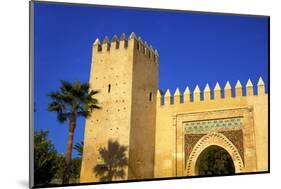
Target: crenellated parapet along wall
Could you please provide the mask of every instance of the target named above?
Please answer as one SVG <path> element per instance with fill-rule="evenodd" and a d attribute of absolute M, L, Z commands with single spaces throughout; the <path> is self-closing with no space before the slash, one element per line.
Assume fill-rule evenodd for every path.
<path fill-rule="evenodd" d="M 188 86 L 182 94 L 178 87 L 172 95 L 169 89 L 164 95 L 158 90 L 159 56 L 158 51 L 145 42 L 133 32 L 128 38 L 123 34 L 119 37 L 113 35 L 111 42 L 107 36 L 101 41 L 97 37 L 92 47 L 92 58 L 90 78 L 90 88 L 101 91 L 96 96 L 102 108 L 98 111 L 93 111 L 91 115 L 86 121 L 84 137 L 84 149 L 81 168 L 80 182 L 98 182 L 102 178 L 94 172 L 93 168 L 104 162 L 99 149 L 108 148 L 109 141 L 114 141 L 126 147 L 125 157 L 129 160 L 124 168 L 124 178 L 117 178 L 113 180 L 142 179 L 183 176 L 187 176 L 195 167 L 188 168 L 188 162 L 196 163 L 196 159 L 187 159 L 198 152 L 207 143 L 199 143 L 197 151 L 188 153 L 197 136 L 188 138 L 189 130 L 184 129 L 188 123 L 195 122 L 200 124 L 224 120 L 239 120 L 241 123 L 237 132 L 232 132 L 224 125 L 213 130 L 203 130 L 209 142 L 215 145 L 221 145 L 230 150 L 231 155 L 235 155 L 234 160 L 240 172 L 268 171 L 268 97 L 262 77 L 254 87 L 250 79 L 244 87 L 239 80 L 233 87 L 228 81 L 222 89 L 218 82 L 212 90 L 208 84 L 202 89 L 197 85 L 191 93 Z M 185 146 L 187 137 L 192 144 Z M 242 157 L 236 158 L 237 154 Z"/>
<path fill-rule="evenodd" d="M 223 90 L 218 82 L 217 82 L 214 89 L 212 91 L 210 88 L 208 84 L 207 83 L 203 91 L 202 92 L 198 85 L 197 84 L 193 92 L 189 91 L 191 90 L 187 86 L 183 94 L 180 91 L 178 87 L 172 96 L 171 92 L 168 88 L 165 93 L 164 95 L 159 89 L 157 92 L 157 105 L 160 106 L 172 105 L 190 103 L 202 102 L 206 101 L 206 102 L 219 100 L 224 99 L 234 99 L 239 98 L 245 96 L 245 97 L 258 96 L 266 94 L 265 89 L 265 85 L 263 79 L 260 77 L 258 82 L 256 86 L 253 85 L 251 80 L 249 79 L 246 84 L 244 88 L 245 88 L 245 95 L 243 95 L 243 87 L 240 82 L 239 79 L 236 83 L 234 90 L 232 88 L 228 80 L 224 87 Z M 254 87 L 256 87 L 257 94 L 254 94 Z"/>
<path fill-rule="evenodd" d="M 92 60 L 90 78 L 90 88 L 96 90 L 100 90 L 96 97 L 99 101 L 101 109 L 97 111 L 93 111 L 90 117 L 86 120 L 86 124 L 84 138 L 84 149 L 81 170 L 80 182 L 88 182 L 99 181 L 102 177 L 94 173 L 92 168 L 103 162 L 103 158 L 99 152 L 100 149 L 108 147 L 109 141 L 116 141 L 121 145 L 126 147 L 125 155 L 128 161 L 126 166 L 122 168 L 124 172 L 124 178 L 117 177 L 113 180 L 153 178 L 154 168 L 154 154 L 156 111 L 156 96 L 158 85 L 158 70 L 159 56 L 158 52 L 135 35 L 135 33 L 131 33 L 128 39 L 123 33 L 119 39 L 115 34 L 111 41 L 106 36 L 101 43 L 97 38 L 92 47 Z"/>
<path fill-rule="evenodd" d="M 142 37 L 137 37 L 134 32 L 132 32 L 128 39 L 124 33 L 118 39 L 117 34 L 113 36 L 111 42 L 107 36 L 104 38 L 102 42 L 101 43 L 98 37 L 93 44 L 93 54 L 96 53 L 110 53 L 123 50 L 126 50 L 132 47 L 140 54 L 144 54 L 142 55 L 148 58 L 150 61 L 156 63 L 158 66 L 159 62 L 159 55 L 157 49 L 153 49 L 152 45 L 150 45 L 145 41 L 144 43 L 141 38 Z"/>
<path fill-rule="evenodd" d="M 242 155 L 243 163 L 243 167 L 235 171 L 245 172 L 268 171 L 268 95 L 265 89 L 265 84 L 261 77 L 255 87 L 250 80 L 243 87 L 238 79 L 233 89 L 229 81 L 222 88 L 218 82 L 212 90 L 208 84 L 201 90 L 198 84 L 192 92 L 187 87 L 183 93 L 177 88 L 173 95 L 168 88 L 164 95 L 158 89 L 156 101 L 156 117 L 155 158 L 155 169 L 154 174 L 155 178 L 194 175 L 189 171 L 195 167 L 196 160 L 191 161 L 187 155 L 190 147 L 185 144 L 186 139 L 188 133 L 183 129 L 186 123 L 193 122 L 209 122 L 212 120 L 241 119 L 243 124 L 241 128 L 240 139 L 237 133 L 230 131 L 225 132 L 233 133 L 229 137 L 235 138 L 234 142 Z M 189 142 L 195 143 L 196 138 L 188 138 Z M 213 134 L 217 131 L 211 129 L 209 135 Z M 219 142 L 215 145 L 225 145 Z M 193 164 L 187 164 L 188 161 Z M 194 136 L 192 137 L 198 137 L 199 135 Z M 238 141 L 243 141 L 238 144 Z M 229 128 L 222 128 L 225 130 Z"/>

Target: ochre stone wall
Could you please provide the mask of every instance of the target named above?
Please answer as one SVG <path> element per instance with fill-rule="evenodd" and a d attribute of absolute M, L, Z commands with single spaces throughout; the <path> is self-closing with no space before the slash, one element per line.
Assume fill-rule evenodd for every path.
<path fill-rule="evenodd" d="M 132 106 L 130 136 L 129 161 L 129 175 L 128 179 L 136 179 L 153 178 L 154 174 L 154 147 L 155 143 L 156 105 L 156 96 L 158 85 L 158 57 L 155 56 L 153 51 L 149 48 L 145 48 L 145 45 L 143 45 L 137 40 L 133 40 L 135 45 L 133 70 L 132 95 Z"/>
<path fill-rule="evenodd" d="M 133 32 L 128 39 L 122 34 L 120 40 L 115 36 L 111 42 L 107 38 L 100 44 L 98 38 L 93 46 L 90 80 L 90 85 L 91 89 L 100 91 L 96 97 L 99 101 L 102 109 L 93 111 L 90 117 L 86 121 L 84 141 L 84 151 L 81 171 L 80 182 L 96 182 L 100 181 L 100 176 L 96 176 L 93 169 L 97 164 L 104 163 L 99 153 L 99 149 L 107 146 L 109 140 L 118 141 L 119 144 L 127 147 L 126 156 L 128 159 L 128 165 L 125 169 L 125 176 L 122 178 L 114 178 L 114 180 L 152 178 L 154 173 L 154 152 L 156 112 L 156 95 L 158 84 L 158 56 L 157 51 L 155 51 L 145 43 L 137 39 Z"/>
<path fill-rule="evenodd" d="M 121 178 L 114 178 L 114 180 L 120 180 L 169 177 L 196 175 L 196 159 L 204 149 L 211 145 L 217 145 L 226 149 L 234 161 L 236 172 L 268 171 L 268 96 L 265 92 L 265 86 L 261 78 L 257 86 L 257 94 L 254 94 L 254 87 L 249 79 L 245 88 L 246 94 L 242 95 L 242 86 L 239 81 L 235 84 L 235 89 L 231 89 L 231 84 L 227 82 L 222 92 L 218 82 L 212 92 L 207 84 L 202 93 L 198 85 L 192 94 L 187 87 L 182 95 L 178 88 L 173 96 L 168 89 L 164 96 L 158 89 L 159 54 L 132 33 L 127 40 L 123 34 L 119 40 L 115 35 L 110 43 L 107 37 L 101 44 L 98 39 L 93 43 L 90 82 L 91 89 L 101 91 L 96 97 L 99 101 L 102 109 L 94 111 L 86 121 L 84 140 L 84 151 L 81 170 L 80 182 L 100 182 L 100 176 L 96 176 L 93 170 L 96 165 L 104 162 L 99 153 L 99 148 L 106 148 L 109 140 L 116 141 L 120 144 L 127 147 L 126 155 L 129 164 L 125 168 L 125 176 Z M 184 125 L 189 122 L 233 119 L 240 119 L 242 125 L 237 129 L 232 130 L 226 127 L 206 130 L 198 133 L 191 133 L 184 129 Z"/>
<path fill-rule="evenodd" d="M 221 90 L 218 83 L 214 90 L 214 98 L 211 98 L 209 86 L 207 86 L 202 94 L 198 86 L 197 86 L 192 96 L 188 88 L 183 94 L 177 89 L 174 95 L 171 95 L 169 90 L 163 95 L 158 91 L 156 122 L 155 169 L 154 178 L 182 176 L 188 176 L 186 162 L 188 157 L 185 158 L 186 150 L 195 144 L 184 145 L 186 140 L 196 143 L 199 139 L 194 136 L 187 140 L 183 127 L 184 123 L 189 121 L 216 120 L 239 117 L 243 119 L 242 134 L 238 141 L 233 141 L 238 135 L 230 135 L 228 131 L 216 132 L 223 134 L 236 148 L 244 162 L 243 168 L 240 172 L 268 171 L 268 95 L 265 93 L 263 81 L 260 79 L 258 86 L 258 94 L 254 95 L 253 86 L 250 81 L 246 85 L 246 94 L 242 96 L 242 87 L 239 80 L 234 91 L 235 95 L 232 95 L 230 84 L 228 82 L 222 99 Z M 243 150 L 240 149 L 243 144 Z"/>
<path fill-rule="evenodd" d="M 84 147 L 80 182 L 88 182 L 99 181 L 99 178 L 96 177 L 93 169 L 96 164 L 102 162 L 99 152 L 99 148 L 106 147 L 109 139 L 116 140 L 122 145 L 129 146 L 129 134 L 131 122 L 132 86 L 133 55 L 131 47 L 126 48 L 125 45 L 127 46 L 127 41 L 120 41 L 118 49 L 114 48 L 114 44 L 111 44 L 110 50 L 108 50 L 110 44 L 106 42 L 102 44 L 102 48 L 99 52 L 100 45 L 98 44 L 93 45 L 92 59 L 90 81 L 90 85 L 91 89 L 100 91 L 96 96 L 100 103 L 102 109 L 100 110 L 93 111 L 90 117 L 86 121 L 86 125 L 84 135 Z"/>

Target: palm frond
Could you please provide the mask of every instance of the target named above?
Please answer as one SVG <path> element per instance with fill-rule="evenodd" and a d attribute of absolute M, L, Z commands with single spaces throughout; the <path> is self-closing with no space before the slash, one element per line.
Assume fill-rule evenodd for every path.
<path fill-rule="evenodd" d="M 60 92 L 56 91 L 55 92 L 51 92 L 48 94 L 46 94 L 54 100 L 60 101 L 63 100 L 63 97 Z"/>
<path fill-rule="evenodd" d="M 61 82 L 60 91 L 64 92 L 67 91 L 71 91 L 72 87 L 72 84 L 67 81 L 63 80 L 61 80 Z"/>
<path fill-rule="evenodd" d="M 60 103 L 56 101 L 55 101 L 51 103 L 50 103 L 48 107 L 48 111 L 55 111 L 59 113 L 64 111 L 65 109 L 65 108 L 64 104 Z"/>
<path fill-rule="evenodd" d="M 57 118 L 60 123 L 64 123 L 69 117 L 70 113 L 58 113 L 57 116 Z"/>
<path fill-rule="evenodd" d="M 81 88 L 83 91 L 87 91 L 88 92 L 90 87 L 89 84 L 90 83 L 83 83 L 82 85 L 81 83 Z"/>
<path fill-rule="evenodd" d="M 91 97 L 99 93 L 99 91 L 93 90 L 92 89 L 89 93 L 90 98 Z"/>
<path fill-rule="evenodd" d="M 77 114 L 79 116 L 87 118 L 90 116 L 90 112 L 88 111 L 78 111 Z"/>
<path fill-rule="evenodd" d="M 53 100 L 49 105 L 48 107 L 48 111 L 53 111 L 57 113 L 57 117 L 59 122 L 63 122 L 67 120 L 69 117 L 70 112 L 76 112 L 76 115 L 79 116 L 87 118 L 94 109 L 98 109 L 102 108 L 98 105 L 98 100 L 94 97 L 98 92 L 99 91 L 91 90 L 89 92 L 89 85 L 86 81 L 86 83 L 81 83 L 78 81 L 71 83 L 67 81 L 63 80 L 61 80 L 61 85 L 59 89 L 59 91 L 52 92 L 47 95 Z"/>
<path fill-rule="evenodd" d="M 83 153 L 84 142 L 82 140 L 81 142 L 77 142 L 74 146 L 73 149 L 77 151 L 79 156 L 82 157 Z"/>

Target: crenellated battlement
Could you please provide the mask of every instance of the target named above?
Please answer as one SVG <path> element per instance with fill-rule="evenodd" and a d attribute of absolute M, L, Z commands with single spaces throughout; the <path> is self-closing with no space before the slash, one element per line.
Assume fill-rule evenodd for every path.
<path fill-rule="evenodd" d="M 167 89 L 164 95 L 159 89 L 157 95 L 157 105 L 160 106 L 177 104 L 181 104 L 199 102 L 203 102 L 214 101 L 224 99 L 238 99 L 243 96 L 243 97 L 252 96 L 260 96 L 266 94 L 265 89 L 265 84 L 262 78 L 260 77 L 256 86 L 253 85 L 250 78 L 244 88 L 241 84 L 239 80 L 237 81 L 233 90 L 229 81 L 228 80 L 222 89 L 219 83 L 217 82 L 213 90 L 210 89 L 209 84 L 206 84 L 202 92 L 198 84 L 195 88 L 192 93 L 189 88 L 187 86 L 183 94 L 180 91 L 178 87 L 172 96 L 169 89 Z M 243 87 L 245 91 L 245 95 L 243 95 Z M 254 90 L 258 92 L 255 95 Z"/>
<path fill-rule="evenodd" d="M 197 85 L 193 88 L 186 87 L 182 92 L 178 87 L 175 91 L 169 89 L 163 93 L 158 89 L 159 69 L 159 55 L 156 49 L 144 41 L 133 32 L 128 38 L 124 33 L 120 36 L 104 37 L 101 41 L 97 37 L 92 47 L 92 58 L 90 76 L 90 89 L 101 91 L 96 95 L 102 107 L 99 111 L 93 111 L 86 120 L 83 158 L 81 167 L 80 182 L 98 182 L 102 178 L 93 172 L 93 168 L 100 164 L 103 156 L 99 153 L 101 148 L 108 148 L 108 140 L 118 141 L 120 145 L 128 147 L 125 155 L 128 160 L 128 165 L 124 167 L 124 179 L 164 178 L 165 177 L 190 176 L 190 165 L 195 167 L 197 160 L 193 157 L 195 165 L 189 163 L 188 158 L 193 156 L 193 147 L 198 151 L 196 141 L 200 144 L 202 135 L 211 136 L 215 133 L 230 138 L 224 141 L 226 146 L 236 140 L 238 150 L 228 151 L 236 156 L 242 154 L 238 164 L 245 165 L 243 172 L 263 171 L 267 171 L 267 155 L 268 97 L 265 88 L 265 84 L 261 77 L 253 84 L 250 79 L 242 85 L 239 80 L 235 82 L 216 83 L 214 87 L 208 84 L 203 86 Z M 225 121 L 238 120 L 239 128 L 232 124 L 226 125 Z M 220 140 L 211 138 L 212 145 L 221 145 Z M 196 127 L 191 127 L 192 123 L 196 123 Z M 228 148 L 237 149 L 234 145 Z M 215 120 L 219 123 L 214 126 Z M 201 127 L 204 122 L 206 126 Z"/>
<path fill-rule="evenodd" d="M 144 55 L 145 56 L 153 62 L 158 63 L 159 63 L 159 55 L 157 49 L 153 49 L 152 45 L 150 45 L 145 41 L 144 43 L 141 37 L 137 37 L 135 33 L 133 31 L 127 39 L 126 35 L 123 32 L 119 39 L 117 35 L 113 36 L 111 42 L 107 36 L 101 42 L 98 37 L 93 44 L 93 52 L 98 53 L 109 53 L 112 51 L 120 50 L 129 48 L 134 50 L 140 54 Z"/>

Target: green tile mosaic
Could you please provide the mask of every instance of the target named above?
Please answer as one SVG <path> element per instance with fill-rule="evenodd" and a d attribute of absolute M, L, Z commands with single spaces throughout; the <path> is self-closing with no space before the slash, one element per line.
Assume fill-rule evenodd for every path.
<path fill-rule="evenodd" d="M 184 124 L 184 129 L 185 133 L 190 134 L 199 134 L 203 133 L 216 132 L 228 130 L 237 130 L 242 129 L 243 123 L 243 118 L 239 117 L 240 118 L 233 118 L 221 119 L 213 120 L 195 121 L 182 123 Z"/>

